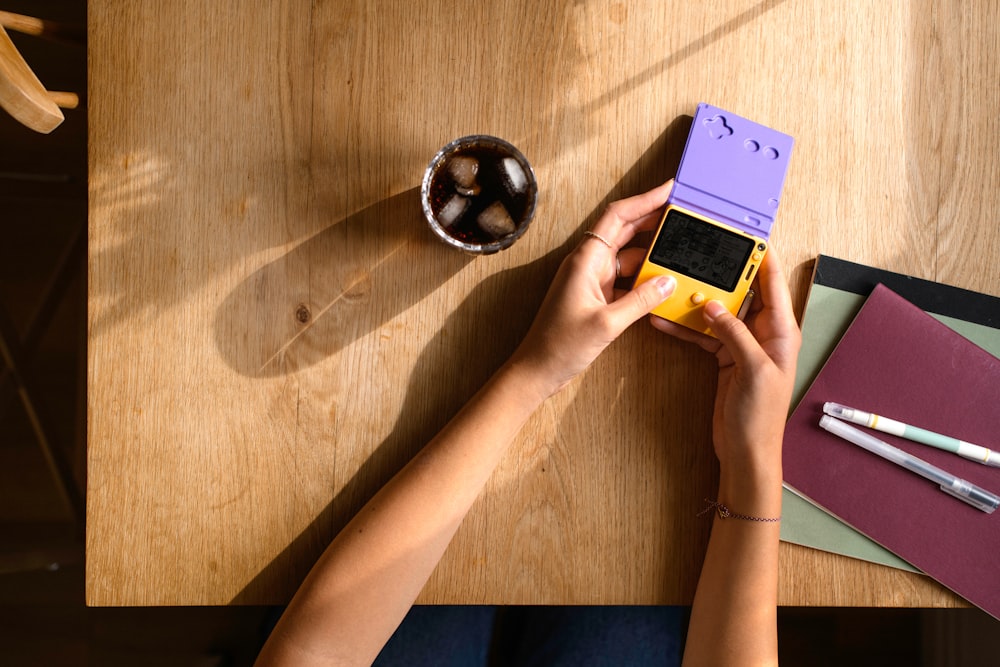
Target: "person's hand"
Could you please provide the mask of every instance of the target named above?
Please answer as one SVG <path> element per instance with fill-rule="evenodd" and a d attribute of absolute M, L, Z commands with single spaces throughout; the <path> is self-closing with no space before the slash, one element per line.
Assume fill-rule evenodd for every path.
<path fill-rule="evenodd" d="M 648 281 L 632 290 L 615 289 L 616 278 L 634 275 L 646 253 L 641 247 L 621 250 L 637 233 L 655 228 L 673 184 L 672 180 L 648 192 L 612 203 L 582 241 L 562 262 L 531 328 L 510 361 L 531 367 L 541 383 L 540 390 L 547 394 L 554 393 L 581 372 L 614 340 L 630 325 L 648 313 L 672 294 L 677 282 L 673 278 L 662 277 Z"/>
<path fill-rule="evenodd" d="M 781 484 L 781 443 L 794 380 L 797 357 L 801 341 L 800 331 L 796 323 L 786 282 L 778 257 L 772 247 L 758 272 L 758 293 L 745 323 L 736 318 L 720 302 L 710 302 L 704 306 L 705 321 L 718 338 L 712 338 L 655 316 L 651 318 L 654 326 L 679 338 L 693 342 L 717 356 L 719 364 L 719 378 L 713 423 L 714 445 L 724 475 L 729 471 L 735 478 Z"/>
<path fill-rule="evenodd" d="M 719 491 L 715 503 L 727 507 L 733 520 L 721 513 L 715 518 L 694 600 L 684 656 L 684 664 L 778 664 L 777 605 L 779 545 L 782 502 L 781 447 L 800 341 L 787 287 L 777 255 L 772 249 L 763 261 L 757 278 L 758 296 L 744 324 L 714 300 L 703 306 L 705 321 L 717 340 L 654 317 L 653 326 L 691 341 L 716 354 L 719 364 L 719 378 L 713 422 L 713 442 L 720 462 Z"/>

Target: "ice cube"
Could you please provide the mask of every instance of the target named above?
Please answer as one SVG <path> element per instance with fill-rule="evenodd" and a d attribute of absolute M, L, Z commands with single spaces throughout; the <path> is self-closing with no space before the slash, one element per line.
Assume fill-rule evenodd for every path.
<path fill-rule="evenodd" d="M 457 195 L 453 195 L 445 204 L 437 215 L 438 222 L 445 228 L 451 228 L 465 212 L 470 204 L 470 200 L 463 196 Z"/>
<path fill-rule="evenodd" d="M 480 228 L 495 239 L 498 239 L 514 232 L 516 228 L 515 224 L 504 205 L 499 201 L 492 204 L 480 213 L 477 218 L 477 222 Z"/>
<path fill-rule="evenodd" d="M 465 196 L 474 196 L 479 194 L 480 189 L 477 183 L 477 176 L 479 167 L 479 163 L 477 159 L 470 156 L 459 155 L 452 158 L 448 164 L 448 171 L 455 183 L 456 191 Z"/>
<path fill-rule="evenodd" d="M 502 160 L 500 170 L 503 176 L 504 183 L 511 195 L 520 194 L 526 191 L 528 183 L 527 175 L 519 162 L 514 157 L 507 157 Z"/>

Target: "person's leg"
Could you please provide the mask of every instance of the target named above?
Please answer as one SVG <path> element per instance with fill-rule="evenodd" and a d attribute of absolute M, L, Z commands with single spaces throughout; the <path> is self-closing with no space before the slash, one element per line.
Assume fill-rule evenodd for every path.
<path fill-rule="evenodd" d="M 427 665 L 446 667 L 486 667 L 493 629 L 496 608 L 491 606 L 413 606 L 374 662 L 375 667 L 420 667 Z"/>
<path fill-rule="evenodd" d="M 510 666 L 527 667 L 597 666 L 648 665 L 680 665 L 688 609 L 681 607 L 587 606 L 583 607 L 517 607 L 503 608 L 498 612 L 497 627 L 491 652 L 491 665 L 498 667 Z"/>

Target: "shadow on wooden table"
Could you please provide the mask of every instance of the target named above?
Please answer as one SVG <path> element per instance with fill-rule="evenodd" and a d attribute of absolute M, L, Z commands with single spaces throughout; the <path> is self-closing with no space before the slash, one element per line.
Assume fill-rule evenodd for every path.
<path fill-rule="evenodd" d="M 525 335 L 563 258 L 576 246 L 585 230 L 593 226 L 609 202 L 653 188 L 675 172 L 691 120 L 687 115 L 676 119 L 567 239 L 561 245 L 532 262 L 492 274 L 476 286 L 442 325 L 439 332 L 422 351 L 409 378 L 407 396 L 393 430 L 317 518 L 234 598 L 230 604 L 258 604 L 262 601 L 289 600 L 327 544 L 378 490 L 420 450 L 507 359 Z M 362 226 L 399 206 L 410 207 L 407 198 L 417 196 L 411 191 L 364 211 L 346 222 L 351 226 Z M 443 265 L 436 275 L 438 282 L 420 287 L 428 290 L 447 279 L 465 259 Z M 360 326 L 367 331 L 387 317 L 372 316 Z M 253 291 L 263 277 L 256 276 L 245 282 L 241 289 Z M 445 262 L 455 253 L 446 249 L 433 260 Z M 227 359 L 238 358 L 246 351 L 229 348 Z M 256 356 L 251 363 L 242 362 L 238 369 L 251 370 L 258 360 Z M 232 318 L 239 309 L 230 301 L 226 317 Z M 342 346 L 348 339 L 343 335 L 330 345 Z M 330 355 L 332 348 L 323 348 L 317 352 Z M 316 336 L 337 335 L 331 329 Z M 431 260 L 409 258 L 408 262 Z M 243 301 L 246 295 L 233 298 Z"/>
<path fill-rule="evenodd" d="M 293 373 L 335 355 L 341 348 L 375 330 L 436 289 L 474 258 L 440 244 L 432 235 L 423 218 L 417 187 L 375 203 L 318 233 L 255 272 L 231 292 L 217 311 L 214 330 L 217 344 L 224 360 L 237 372 L 250 377 L 269 377 Z"/>
<path fill-rule="evenodd" d="M 429 441 L 509 356 L 526 333 L 562 259 L 579 240 L 575 235 L 542 257 L 527 264 L 495 273 L 479 283 L 441 326 L 441 330 L 422 352 L 409 379 L 407 396 L 393 430 L 305 531 L 249 583 L 233 600 L 232 604 L 257 604 L 260 600 L 289 599 L 326 545 L 365 503 Z"/>

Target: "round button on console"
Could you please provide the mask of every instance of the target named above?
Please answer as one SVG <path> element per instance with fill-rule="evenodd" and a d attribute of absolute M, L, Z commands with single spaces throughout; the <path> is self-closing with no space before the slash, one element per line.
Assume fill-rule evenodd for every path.
<path fill-rule="evenodd" d="M 705 300 L 705 295 L 699 292 L 694 292 L 690 297 L 690 301 L 695 305 L 701 305 Z"/>

